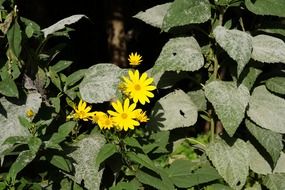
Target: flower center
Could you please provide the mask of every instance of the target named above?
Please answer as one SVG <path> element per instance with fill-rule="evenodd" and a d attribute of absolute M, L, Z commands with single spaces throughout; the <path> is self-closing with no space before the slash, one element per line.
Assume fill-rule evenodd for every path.
<path fill-rule="evenodd" d="M 124 120 L 125 119 L 129 116 L 125 113 L 122 113 L 121 116 Z"/>
<path fill-rule="evenodd" d="M 137 91 L 141 90 L 141 86 L 139 84 L 135 84 L 134 89 Z"/>

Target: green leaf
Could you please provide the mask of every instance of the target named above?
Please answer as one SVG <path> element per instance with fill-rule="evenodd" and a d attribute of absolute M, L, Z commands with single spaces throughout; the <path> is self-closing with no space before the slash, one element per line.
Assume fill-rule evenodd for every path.
<path fill-rule="evenodd" d="M 13 25 L 10 28 L 7 33 L 7 37 L 10 49 L 12 50 L 16 57 L 20 57 L 19 56 L 21 52 L 22 46 L 21 48 L 21 43 L 22 39 L 20 26 L 16 20 L 15 20 Z"/>
<path fill-rule="evenodd" d="M 29 129 L 33 127 L 33 125 L 29 119 L 25 117 L 21 116 L 18 117 L 18 118 L 21 125 L 26 128 Z"/>
<path fill-rule="evenodd" d="M 144 11 L 141 11 L 135 15 L 133 17 L 141 20 L 148 24 L 149 24 L 154 27 L 161 28 L 162 28 L 163 19 L 167 12 L 171 4 L 172 3 L 166 3 L 164 4 L 158 5 L 148 9 Z"/>
<path fill-rule="evenodd" d="M 42 143 L 41 139 L 37 137 L 33 136 L 29 138 L 28 143 L 29 149 L 36 154 L 38 151 Z"/>
<path fill-rule="evenodd" d="M 177 37 L 179 38 L 174 38 L 169 40 L 164 46 L 161 52 L 152 69 L 152 74 L 150 75 L 154 75 L 161 72 L 170 71 L 194 71 L 198 70 L 203 67 L 204 63 L 204 59 L 199 45 L 195 39 L 196 38 L 190 37 Z"/>
<path fill-rule="evenodd" d="M 204 91 L 202 90 L 197 90 L 195 91 L 191 91 L 187 92 L 188 96 L 190 96 L 190 97 L 195 104 L 199 111 L 205 111 L 207 108 L 207 102 Z"/>
<path fill-rule="evenodd" d="M 70 65 L 74 62 L 65 60 L 62 60 L 58 61 L 55 65 L 51 66 L 52 70 L 56 73 L 60 72 L 64 70 L 70 66 Z"/>
<path fill-rule="evenodd" d="M 102 176 L 103 170 L 99 171 L 99 168 L 95 165 L 96 161 L 96 158 L 100 150 L 103 146 L 105 144 L 105 140 L 104 136 L 97 134 L 92 134 L 82 139 L 76 143 L 74 143 L 75 148 L 77 148 L 76 150 L 69 155 L 70 156 L 75 160 L 74 166 L 75 170 L 75 176 L 74 181 L 79 184 L 81 184 L 84 180 L 84 187 L 88 189 L 100 189 L 100 184 Z"/>
<path fill-rule="evenodd" d="M 87 70 L 88 69 L 83 69 L 76 71 L 67 77 L 66 79 L 64 88 L 66 92 L 67 87 L 74 85 L 76 83 L 81 80 L 84 76 Z"/>
<path fill-rule="evenodd" d="M 241 84 L 238 88 L 235 82 L 213 81 L 205 86 L 205 94 L 208 100 L 211 102 L 215 109 L 215 111 L 222 123 L 227 133 L 231 136 L 233 136 L 243 119 L 245 114 L 245 110 L 248 104 L 250 96 L 248 89 Z"/>
<path fill-rule="evenodd" d="M 115 144 L 111 144 L 110 143 L 106 144 L 100 149 L 96 158 L 96 165 L 97 167 L 104 161 L 111 156 L 117 152 L 117 148 Z"/>
<path fill-rule="evenodd" d="M 164 18 L 163 21 L 162 29 L 165 31 L 169 31 L 171 28 L 179 26 L 184 26 L 190 24 L 196 24 L 203 23 L 210 19 L 211 15 L 211 5 L 208 0 L 175 0 L 171 5 Z"/>
<path fill-rule="evenodd" d="M 262 70 L 258 68 L 251 67 L 250 66 L 247 74 L 242 81 L 242 84 L 248 88 L 248 90 L 252 90 L 251 89 L 253 86 L 257 78 L 262 72 Z"/>
<path fill-rule="evenodd" d="M 232 188 L 230 188 L 230 187 L 223 184 L 215 183 L 217 184 L 213 184 L 206 187 L 205 190 L 232 190 Z"/>
<path fill-rule="evenodd" d="M 127 153 L 127 157 L 131 160 L 138 163 L 143 166 L 157 173 L 159 172 L 157 168 L 154 164 L 154 162 L 146 155 L 140 153 L 128 152 Z"/>
<path fill-rule="evenodd" d="M 58 144 L 64 140 L 65 140 L 65 139 L 74 128 L 77 123 L 74 121 L 69 121 L 63 124 L 58 128 L 58 132 L 54 133 L 53 134 L 50 139 L 46 142 L 47 144 L 47 148 L 49 144 L 49 143 L 56 144 Z"/>
<path fill-rule="evenodd" d="M 247 177 L 249 173 L 249 161 L 250 163 L 249 151 L 247 145 L 243 140 L 237 139 L 234 144 L 230 146 L 221 139 L 216 139 L 215 141 L 209 144 L 206 150 L 206 153 L 219 173 L 224 179 L 232 188 L 237 190 L 241 189 L 244 185 L 246 181 Z"/>
<path fill-rule="evenodd" d="M 251 96 L 249 104 L 249 108 L 247 112 L 248 115 L 255 123 L 264 128 L 269 129 L 278 133 L 285 133 L 285 119 L 284 115 L 285 109 L 285 100 L 279 97 L 272 94 L 268 91 L 264 85 L 263 85 L 254 89 L 254 90 Z"/>
<path fill-rule="evenodd" d="M 120 182 L 115 186 L 111 187 L 110 190 L 129 190 L 142 189 L 140 188 L 141 184 L 136 180 L 133 180 L 129 182 Z"/>
<path fill-rule="evenodd" d="M 36 155 L 34 151 L 30 150 L 25 150 L 27 151 L 22 151 L 19 155 L 16 160 L 12 165 L 9 170 L 9 172 L 7 178 L 12 180 L 12 184 L 15 184 L 16 177 L 19 172 L 23 169 L 34 159 Z"/>
<path fill-rule="evenodd" d="M 277 161 L 283 148 L 282 137 L 282 135 L 280 134 L 267 129 L 261 128 L 254 124 L 254 123 L 247 119 L 245 122 L 246 124 L 246 126 L 250 132 L 256 139 L 266 150 L 270 155 L 273 161 L 273 164 L 274 166 Z"/>
<path fill-rule="evenodd" d="M 160 132 L 153 133 L 151 134 L 150 139 L 150 140 L 154 142 L 150 144 L 146 144 L 149 145 L 155 145 L 155 150 L 151 153 L 167 153 L 168 151 L 166 147 L 168 144 L 170 132 L 168 131 L 158 131 Z M 143 149 L 144 151 L 145 149 L 145 144 Z"/>
<path fill-rule="evenodd" d="M 285 77 L 273 77 L 266 81 L 266 85 L 267 89 L 268 89 L 273 92 L 281 94 L 285 94 Z"/>
<path fill-rule="evenodd" d="M 19 97 L 19 93 L 15 82 L 11 79 L 9 78 L 4 79 L 6 80 L 0 81 L 0 93 L 6 96 L 11 97 L 17 97 L 17 98 Z"/>
<path fill-rule="evenodd" d="M 172 185 L 166 184 L 164 181 L 159 178 L 155 177 L 140 170 L 136 172 L 136 177 L 141 183 L 149 185 L 157 189 L 166 190 L 174 190 L 174 186 Z"/>
<path fill-rule="evenodd" d="M 248 33 L 241 31 L 233 29 L 234 30 L 229 30 L 221 26 L 217 26 L 214 30 L 213 33 L 215 38 L 218 43 L 228 54 L 231 58 L 237 62 L 237 72 L 238 76 L 240 75 L 245 66 L 249 61 L 251 57 L 252 47 L 252 38 Z"/>
<path fill-rule="evenodd" d="M 252 12 L 258 15 L 270 15 L 282 17 L 285 17 L 284 8 L 285 10 L 285 5 L 283 0 L 273 0 L 275 1 L 269 0 L 255 0 L 257 1 L 249 0 L 245 0 L 245 4 L 247 9 Z"/>
<path fill-rule="evenodd" d="M 161 130 L 170 130 L 182 127 L 186 127 L 194 125 L 196 123 L 198 115 L 198 111 L 196 105 L 194 104 L 189 96 L 181 90 L 177 90 L 161 98 L 155 105 L 152 111 L 148 125 L 153 127 L 157 127 Z"/>
<path fill-rule="evenodd" d="M 265 159 L 252 144 L 249 141 L 247 142 L 249 151 L 250 159 L 250 169 L 254 172 L 258 174 L 262 174 L 264 175 L 272 173 L 272 169 L 270 165 Z"/>
<path fill-rule="evenodd" d="M 48 27 L 44 29 L 42 29 L 43 34 L 44 32 L 44 34 L 45 39 L 48 35 L 53 34 L 61 30 L 66 28 L 66 25 L 69 25 L 77 22 L 83 18 L 89 18 L 85 15 L 77 14 L 79 15 L 73 15 L 69 17 L 63 19 Z"/>
<path fill-rule="evenodd" d="M 281 174 L 270 174 L 266 176 L 265 175 L 262 179 L 263 183 L 268 189 L 273 190 L 278 190 L 285 189 L 285 174 L 283 173 Z"/>
<path fill-rule="evenodd" d="M 60 112 L 60 106 L 61 108 L 60 101 L 60 97 L 51 97 L 50 100 L 52 104 L 52 105 L 55 109 L 55 112 L 58 113 Z"/>
<path fill-rule="evenodd" d="M 72 171 L 72 167 L 70 162 L 62 156 L 58 155 L 53 155 L 50 161 L 51 164 L 57 167 L 62 170 L 67 172 L 71 172 Z"/>
<path fill-rule="evenodd" d="M 0 134 L 0 144 L 1 144 L 8 138 L 14 136 L 30 136 L 29 130 L 21 125 L 18 118 L 20 116 L 24 116 L 26 115 L 26 111 L 30 109 L 35 113 L 37 113 L 41 105 L 42 100 L 40 94 L 36 92 L 31 93 L 27 94 L 27 99 L 20 98 L 19 100 L 12 102 L 9 101 L 3 97 L 0 98 L 0 101 L 2 106 L 2 110 L 0 116 L 0 128 L 2 132 Z M 11 147 L 8 145 L 2 145 L 4 146 L 0 146 L 0 155 L 6 148 Z"/>
<path fill-rule="evenodd" d="M 48 73 L 51 80 L 54 85 L 61 91 L 62 91 L 61 81 L 59 76 L 52 68 L 51 66 L 49 69 L 49 72 Z"/>
<path fill-rule="evenodd" d="M 127 70 L 124 70 L 113 64 L 109 64 L 105 63 L 107 64 L 98 64 L 91 67 L 87 71 L 83 80 L 80 84 L 79 88 L 81 96 L 83 100 L 89 103 L 101 103 L 106 101 L 110 101 L 112 98 L 116 98 L 117 89 L 120 82 L 121 77 L 127 73 Z"/>
<path fill-rule="evenodd" d="M 252 38 L 253 51 L 252 52 L 252 58 L 255 60 L 265 63 L 278 63 L 280 62 L 285 63 L 285 44 L 281 39 L 267 35 L 258 35 Z"/>
<path fill-rule="evenodd" d="M 40 31 L 40 26 L 35 22 L 26 18 L 22 17 L 20 17 L 20 20 L 26 25 L 25 32 L 28 38 L 30 38 L 34 35 L 33 34 L 41 32 Z"/>
<path fill-rule="evenodd" d="M 132 137 L 127 137 L 124 139 L 124 143 L 129 146 L 133 147 L 142 148 L 142 147 L 136 138 Z"/>
<path fill-rule="evenodd" d="M 283 152 L 281 152 L 280 156 L 273 171 L 273 173 L 285 173 L 285 164 L 284 166 L 285 160 L 285 153 Z"/>

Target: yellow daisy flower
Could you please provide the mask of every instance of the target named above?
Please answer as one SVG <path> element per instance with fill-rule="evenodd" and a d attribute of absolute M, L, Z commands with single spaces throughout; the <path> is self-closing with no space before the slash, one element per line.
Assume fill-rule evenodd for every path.
<path fill-rule="evenodd" d="M 93 111 L 93 114 L 91 118 L 92 122 L 94 123 L 98 123 L 98 121 L 100 118 L 101 117 L 105 115 L 107 115 L 103 112 L 99 111 L 95 111 L 94 113 Z"/>
<path fill-rule="evenodd" d="M 146 112 L 141 110 L 142 109 L 137 109 L 136 115 L 136 119 L 140 122 L 147 122 L 149 119 L 146 114 Z"/>
<path fill-rule="evenodd" d="M 139 126 L 140 124 L 139 122 L 135 120 L 136 118 L 136 113 L 137 111 L 135 110 L 136 104 L 134 103 L 130 105 L 130 101 L 127 97 L 124 102 L 122 106 L 122 104 L 119 100 L 116 102 L 114 102 L 111 104 L 115 111 L 109 110 L 107 111 L 113 118 L 114 123 L 119 130 L 123 130 L 123 128 L 126 132 L 128 129 L 132 129 L 133 130 L 135 126 Z"/>
<path fill-rule="evenodd" d="M 135 66 L 140 65 L 140 64 L 142 61 L 142 56 L 138 54 L 135 52 L 136 53 L 131 53 L 129 56 L 128 60 L 130 65 Z"/>
<path fill-rule="evenodd" d="M 98 120 L 98 124 L 100 129 L 112 129 L 110 128 L 114 127 L 114 125 L 113 118 L 104 113 L 104 115 L 101 115 Z"/>
<path fill-rule="evenodd" d="M 68 116 L 67 115 L 67 119 L 71 119 L 72 118 L 76 120 L 81 119 L 85 121 L 89 121 L 87 120 L 95 114 L 90 112 L 92 108 L 91 106 L 87 106 L 87 103 L 81 100 L 80 101 L 77 107 L 75 105 L 73 108 L 75 113 L 73 113 Z"/>
<path fill-rule="evenodd" d="M 140 78 L 139 73 L 138 69 L 137 71 L 136 69 L 133 73 L 130 69 L 128 73 L 129 74 L 129 78 L 125 77 L 123 77 L 124 83 L 123 81 L 124 89 L 123 91 L 130 99 L 131 97 L 136 104 L 139 101 L 143 106 L 147 101 L 149 104 L 150 100 L 148 99 L 154 97 L 154 94 L 151 92 L 149 92 L 156 89 L 156 87 L 151 85 L 149 85 L 153 82 L 153 78 L 148 78 L 147 73 L 143 73 Z"/>

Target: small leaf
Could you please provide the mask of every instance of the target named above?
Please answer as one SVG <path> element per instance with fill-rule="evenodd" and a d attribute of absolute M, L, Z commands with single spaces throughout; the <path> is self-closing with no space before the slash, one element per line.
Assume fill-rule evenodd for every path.
<path fill-rule="evenodd" d="M 270 15 L 274 16 L 285 17 L 284 8 L 285 10 L 285 5 L 283 0 L 273 0 L 275 1 L 267 0 L 255 0 L 257 1 L 251 0 L 245 0 L 245 4 L 247 9 L 252 12 L 258 15 Z"/>
<path fill-rule="evenodd" d="M 248 104 L 250 96 L 248 89 L 241 84 L 238 88 L 235 82 L 213 81 L 205 86 L 205 94 L 208 100 L 212 103 L 219 118 L 221 120 L 226 131 L 230 136 L 233 136 L 243 119 L 245 114 L 245 110 Z"/>
<path fill-rule="evenodd" d="M 87 70 L 88 69 L 83 69 L 76 71 L 70 75 L 66 78 L 64 90 L 65 89 L 66 91 L 67 87 L 68 87 L 73 85 L 79 81 L 83 78 Z"/>
<path fill-rule="evenodd" d="M 83 100 L 89 103 L 101 103 L 106 101 L 110 101 L 113 98 L 117 97 L 116 95 L 119 83 L 121 78 L 127 71 L 122 69 L 117 66 L 113 64 L 96 64 L 88 69 L 83 80 L 80 84 L 79 88 L 81 96 Z"/>
<path fill-rule="evenodd" d="M 8 78 L 4 79 L 6 80 L 0 81 L 0 93 L 6 96 L 11 97 L 17 97 L 18 99 L 19 94 L 16 84 L 12 79 Z"/>
<path fill-rule="evenodd" d="M 74 62 L 65 60 L 62 60 L 58 61 L 55 65 L 51 66 L 52 70 L 56 73 L 60 72 L 64 70 L 70 66 L 70 65 Z"/>
<path fill-rule="evenodd" d="M 42 29 L 42 31 L 44 34 L 45 39 L 47 36 L 56 32 L 65 28 L 67 26 L 65 25 L 70 25 L 77 22 L 81 19 L 84 18 L 89 18 L 85 16 L 87 15 L 83 15 L 79 14 L 77 15 L 73 15 L 69 17 L 63 19 L 48 27 L 44 29 Z"/>
<path fill-rule="evenodd" d="M 254 90 L 251 96 L 249 104 L 249 108 L 247 112 L 248 115 L 255 123 L 264 128 L 269 129 L 278 133 L 285 133 L 285 119 L 284 115 L 285 109 L 285 100 L 279 97 L 272 94 L 268 91 L 264 85 L 263 85 L 254 89 Z"/>
<path fill-rule="evenodd" d="M 270 91 L 281 94 L 285 94 L 285 77 L 273 77 L 266 81 L 266 86 Z"/>
<path fill-rule="evenodd" d="M 263 183 L 268 189 L 273 190 L 278 190 L 285 189 L 285 174 L 283 173 L 281 174 L 270 174 L 266 176 L 265 175 L 262 179 Z"/>
<path fill-rule="evenodd" d="M 131 160 L 138 163 L 143 166 L 157 173 L 159 172 L 157 168 L 154 164 L 154 162 L 146 155 L 140 153 L 128 152 L 127 153 L 127 157 Z"/>
<path fill-rule="evenodd" d="M 62 170 L 67 172 L 71 172 L 72 171 L 72 167 L 70 162 L 62 156 L 58 155 L 53 155 L 51 160 L 50 161 L 51 164 Z"/>
<path fill-rule="evenodd" d="M 285 43 L 280 39 L 272 36 L 266 35 L 258 35 L 252 38 L 253 51 L 252 52 L 252 58 L 255 60 L 265 63 L 278 63 L 280 62 L 285 63 Z"/>
<path fill-rule="evenodd" d="M 249 151 L 247 145 L 243 140 L 237 139 L 234 144 L 230 146 L 220 139 L 216 139 L 215 141 L 209 144 L 206 150 L 206 153 L 219 173 L 224 179 L 232 188 L 237 190 L 241 189 L 244 185 L 246 181 L 247 177 L 249 173 L 249 161 L 250 163 Z"/>
<path fill-rule="evenodd" d="M 280 134 L 267 129 L 262 128 L 254 124 L 254 123 L 247 119 L 245 122 L 246 124 L 246 126 L 250 132 L 256 139 L 266 150 L 270 155 L 273 161 L 273 164 L 274 166 L 277 161 L 283 148 L 282 137 L 282 135 Z"/>
<path fill-rule="evenodd" d="M 60 104 L 60 97 L 51 97 L 50 100 L 52 104 L 52 105 L 55 109 L 55 112 L 58 113 L 59 113 L 61 105 Z"/>
<path fill-rule="evenodd" d="M 180 37 L 178 38 L 174 38 L 169 40 L 164 46 L 161 52 L 152 69 L 152 75 L 156 75 L 154 74 L 167 71 L 194 71 L 198 70 L 203 67 L 204 63 L 204 59 L 199 45 L 195 39 L 196 38 L 190 37 Z"/>
<path fill-rule="evenodd" d="M 69 121 L 65 123 L 60 126 L 59 125 L 58 132 L 54 133 L 53 134 L 47 143 L 52 142 L 50 143 L 58 144 L 64 140 L 65 140 L 65 139 L 73 129 L 75 127 L 76 123 L 75 121 Z"/>
<path fill-rule="evenodd" d="M 61 82 L 59 75 L 58 75 L 50 66 L 49 71 L 48 73 L 53 84 L 61 91 L 62 91 Z"/>
<path fill-rule="evenodd" d="M 32 138 L 31 136 L 28 140 L 28 143 L 29 149 L 35 153 L 35 155 L 38 151 L 42 143 L 41 139 L 37 137 L 32 136 Z"/>
<path fill-rule="evenodd" d="M 124 139 L 124 143 L 129 146 L 133 147 L 142 148 L 142 147 L 136 138 L 132 137 L 127 137 Z"/>
<path fill-rule="evenodd" d="M 249 70 L 247 74 L 242 81 L 242 84 L 248 88 L 248 90 L 252 90 L 251 89 L 253 86 L 257 78 L 262 72 L 262 70 L 258 68 L 250 67 L 249 66 Z"/>
<path fill-rule="evenodd" d="M 104 161 L 111 156 L 117 152 L 117 148 L 115 144 L 111 144 L 110 143 L 106 144 L 102 147 L 98 153 L 97 157 L 96 158 L 96 165 L 97 167 Z"/>
<path fill-rule="evenodd" d="M 150 25 L 155 27 L 160 28 L 162 27 L 163 19 L 167 12 L 167 11 L 172 3 L 167 3 L 159 5 L 158 5 L 148 9 L 144 11 L 142 11 L 133 16 L 133 17 L 141 20 Z"/>
<path fill-rule="evenodd" d="M 150 117 L 150 121 L 148 124 L 149 126 L 158 127 L 162 130 L 171 130 L 176 128 L 192 126 L 196 123 L 198 115 L 198 111 L 196 105 L 194 104 L 189 96 L 181 90 L 177 90 L 171 93 L 170 93 L 159 100 L 158 101 L 155 105 L 153 109 Z"/>
<path fill-rule="evenodd" d="M 233 29 L 234 30 L 229 30 L 221 26 L 217 26 L 214 30 L 213 33 L 215 38 L 218 43 L 228 54 L 231 58 L 237 62 L 237 72 L 238 76 L 240 75 L 245 66 L 249 61 L 251 57 L 252 45 L 252 38 L 248 33 L 241 31 Z"/>
<path fill-rule="evenodd" d="M 16 160 L 12 165 L 9 170 L 8 176 L 7 177 L 8 179 L 11 178 L 13 184 L 15 184 L 16 177 L 19 172 L 24 168 L 34 159 L 36 155 L 34 151 L 30 150 L 25 150 L 20 153 Z"/>
<path fill-rule="evenodd" d="M 208 0 L 175 0 L 171 5 L 164 18 L 162 28 L 165 31 L 169 31 L 171 28 L 179 26 L 184 26 L 190 24 L 196 24 L 203 23 L 210 19 L 211 15 L 211 5 Z"/>
<path fill-rule="evenodd" d="M 7 37 L 10 49 L 12 50 L 16 57 L 19 57 L 21 52 L 21 43 L 22 39 L 20 26 L 16 20 L 15 20 L 13 25 L 10 28 L 7 33 Z"/>
<path fill-rule="evenodd" d="M 258 174 L 262 174 L 264 175 L 272 173 L 272 171 L 271 167 L 267 161 L 264 158 L 250 142 L 247 142 L 249 150 L 250 160 L 250 169 L 254 172 Z"/>

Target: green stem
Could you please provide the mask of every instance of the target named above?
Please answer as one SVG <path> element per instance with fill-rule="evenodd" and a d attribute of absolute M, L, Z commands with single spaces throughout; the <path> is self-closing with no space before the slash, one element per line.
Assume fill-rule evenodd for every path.
<path fill-rule="evenodd" d="M 198 144 L 204 147 L 205 149 L 206 147 L 206 145 L 199 141 L 195 139 L 191 138 L 187 138 L 187 141 L 188 139 L 191 143 L 196 144 Z"/>
<path fill-rule="evenodd" d="M 215 136 L 215 125 L 214 120 L 212 117 L 210 123 L 211 137 L 211 142 L 214 142 Z"/>

